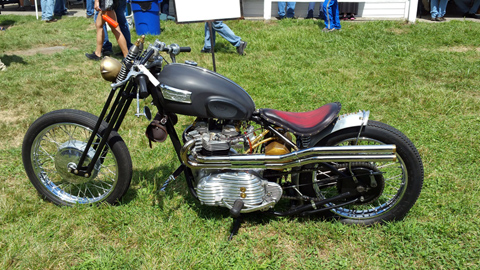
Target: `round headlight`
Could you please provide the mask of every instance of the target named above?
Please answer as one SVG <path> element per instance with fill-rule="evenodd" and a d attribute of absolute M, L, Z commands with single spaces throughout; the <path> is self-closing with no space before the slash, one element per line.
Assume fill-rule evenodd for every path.
<path fill-rule="evenodd" d="M 101 62 L 100 68 L 101 74 L 104 79 L 108 81 L 114 82 L 118 75 L 121 69 L 122 65 L 119 61 L 113 58 L 109 57 L 105 57 Z"/>

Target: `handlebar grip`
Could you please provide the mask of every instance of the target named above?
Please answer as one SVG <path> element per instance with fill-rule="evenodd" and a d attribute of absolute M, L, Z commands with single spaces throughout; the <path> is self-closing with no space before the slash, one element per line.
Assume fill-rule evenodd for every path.
<path fill-rule="evenodd" d="M 141 98 L 145 98 L 149 96 L 149 93 L 147 87 L 147 83 L 148 79 L 146 75 L 140 75 L 135 78 L 137 84 L 139 95 Z"/>
<path fill-rule="evenodd" d="M 179 48 L 179 52 L 191 52 L 191 47 L 176 47 Z M 163 48 L 162 51 L 167 52 L 169 52 L 174 49 L 170 48 L 172 47 L 167 46 Z"/>

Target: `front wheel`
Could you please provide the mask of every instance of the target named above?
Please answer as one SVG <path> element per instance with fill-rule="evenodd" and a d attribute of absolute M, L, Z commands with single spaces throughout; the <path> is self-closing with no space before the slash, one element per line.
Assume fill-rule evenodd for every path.
<path fill-rule="evenodd" d="M 402 219 L 418 199 L 423 183 L 423 165 L 419 153 L 413 144 L 404 134 L 392 127 L 376 121 L 369 121 L 358 137 L 358 128 L 352 128 L 338 131 L 317 144 L 319 146 L 366 145 L 395 144 L 397 161 L 387 162 L 364 162 L 320 164 L 315 165 L 313 174 L 305 173 L 300 176 L 300 191 L 307 196 L 315 197 L 321 200 L 349 192 L 355 195 L 342 201 L 327 204 L 326 207 L 332 207 L 332 213 L 344 223 L 368 225 Z M 336 205 L 357 199 L 355 202 L 344 206 L 336 207 Z"/>
<path fill-rule="evenodd" d="M 123 196 L 129 187 L 132 175 L 132 165 L 129 152 L 124 142 L 116 132 L 111 132 L 104 150 L 95 164 L 90 177 L 77 176 L 68 171 L 72 166 L 76 166 L 82 154 L 85 150 L 87 143 L 98 120 L 96 116 L 82 111 L 74 110 L 60 110 L 48 113 L 42 116 L 31 125 L 24 138 L 22 149 L 22 157 L 25 170 L 32 184 L 44 198 L 58 205 L 93 204 L 102 202 L 115 203 Z M 108 123 L 102 122 L 92 146 L 88 151 L 84 166 L 89 163 L 95 154 L 95 145 L 99 143 Z"/>

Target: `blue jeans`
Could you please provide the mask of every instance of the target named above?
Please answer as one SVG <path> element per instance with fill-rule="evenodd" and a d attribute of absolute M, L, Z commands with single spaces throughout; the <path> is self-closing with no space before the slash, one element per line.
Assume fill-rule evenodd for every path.
<path fill-rule="evenodd" d="M 94 0 L 86 0 L 86 15 L 89 16 L 93 15 L 95 14 L 94 5 Z"/>
<path fill-rule="evenodd" d="M 432 19 L 433 18 L 437 18 L 444 17 L 448 0 L 431 0 L 430 3 L 431 7 L 430 11 Z"/>
<path fill-rule="evenodd" d="M 164 14 L 169 15 L 169 0 L 163 0 L 160 4 L 160 12 Z"/>
<path fill-rule="evenodd" d="M 282 18 L 286 16 L 288 18 L 292 18 L 294 17 L 294 13 L 295 7 L 296 2 L 278 2 L 278 16 Z M 285 8 L 285 6 L 287 10 L 285 13 Z"/>
<path fill-rule="evenodd" d="M 456 0 L 454 1 L 460 11 L 465 14 L 465 13 L 476 14 L 480 6 L 480 0 L 474 0 L 474 1 L 471 8 L 469 7 L 465 1 L 466 0 Z M 471 2 L 469 1 L 468 1 L 466 2 Z"/>
<path fill-rule="evenodd" d="M 325 27 L 328 29 L 341 29 L 340 21 L 339 17 L 338 2 L 337 0 L 328 0 L 323 3 L 323 10 L 325 17 Z"/>
<path fill-rule="evenodd" d="M 41 0 L 42 16 L 42 20 L 47 21 L 45 20 L 50 20 L 53 18 L 54 6 L 55 5 L 54 0 Z"/>
<path fill-rule="evenodd" d="M 308 12 L 307 17 L 313 17 L 314 11 L 314 9 L 316 2 L 310 2 L 308 8 Z M 321 16 L 322 12 L 322 7 L 323 3 L 321 2 L 320 1 L 319 12 L 319 17 Z"/>
<path fill-rule="evenodd" d="M 235 35 L 233 31 L 225 24 L 221 21 L 215 21 L 212 23 L 213 35 L 212 39 L 213 41 L 213 48 L 215 45 L 215 32 L 218 32 L 220 35 L 234 46 L 236 47 L 240 46 L 240 44 L 241 38 Z M 210 50 L 211 46 L 210 37 L 210 32 L 209 30 L 208 23 L 205 23 L 205 35 L 204 50 Z"/>
<path fill-rule="evenodd" d="M 117 21 L 119 25 L 120 29 L 126 40 L 127 46 L 128 49 L 132 46 L 130 29 L 129 29 L 125 14 L 126 8 L 126 0 L 120 0 L 115 10 L 116 15 L 117 17 Z M 102 47 L 103 51 L 111 51 L 113 50 L 113 46 L 108 37 L 108 33 L 105 24 L 103 27 L 105 35 L 104 42 Z M 95 22 L 99 13 L 96 10 L 95 14 L 94 19 Z"/>
<path fill-rule="evenodd" d="M 54 15 L 57 16 L 61 16 L 66 14 L 67 12 L 66 4 L 66 0 L 55 0 L 54 11 Z"/>

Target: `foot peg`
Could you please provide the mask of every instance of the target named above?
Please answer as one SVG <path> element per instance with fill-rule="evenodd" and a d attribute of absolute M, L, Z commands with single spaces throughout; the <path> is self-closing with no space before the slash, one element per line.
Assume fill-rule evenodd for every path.
<path fill-rule="evenodd" d="M 242 220 L 240 214 L 241 216 L 241 209 L 243 208 L 244 204 L 243 200 L 239 199 L 238 199 L 234 202 L 233 206 L 230 210 L 230 214 L 233 219 L 233 221 L 231 233 L 228 240 L 232 240 L 233 236 L 237 234 L 239 230 Z"/>
<path fill-rule="evenodd" d="M 244 205 L 244 204 L 243 200 L 239 199 L 238 199 L 234 202 L 233 206 L 230 210 L 230 214 L 232 218 L 238 218 L 240 216 L 240 212 Z"/>

